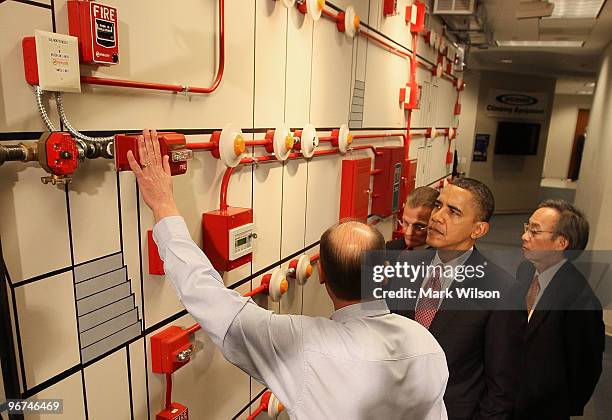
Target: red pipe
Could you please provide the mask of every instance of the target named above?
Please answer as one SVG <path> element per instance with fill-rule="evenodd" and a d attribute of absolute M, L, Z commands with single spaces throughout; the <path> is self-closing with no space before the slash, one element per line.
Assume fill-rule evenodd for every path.
<path fill-rule="evenodd" d="M 196 143 L 198 142 L 194 143 L 189 143 L 185 146 L 189 149 L 194 150 L 211 150 L 215 148 L 215 144 L 212 142 L 204 142 Z"/>
<path fill-rule="evenodd" d="M 333 13 L 329 11 L 324 8 L 323 10 L 322 8 L 322 15 L 323 15 L 329 18 L 335 22 L 337 22 L 338 15 Z"/>
<path fill-rule="evenodd" d="M 171 396 L 172 390 L 172 374 L 170 373 L 166 373 L 166 388 L 165 403 L 165 407 L 166 409 L 170 409 L 172 400 Z"/>
<path fill-rule="evenodd" d="M 245 145 L 248 146 L 265 146 L 270 143 L 270 141 L 266 139 L 262 140 L 259 140 L 245 141 Z"/>
<path fill-rule="evenodd" d="M 375 169 L 370 171 L 370 175 L 378 175 L 382 173 L 383 172 L 382 169 Z"/>
<path fill-rule="evenodd" d="M 234 167 L 228 167 L 225 172 L 222 181 L 220 192 L 220 210 L 223 212 L 227 211 L 228 206 L 227 203 L 227 194 L 230 178 L 233 172 Z"/>
<path fill-rule="evenodd" d="M 252 414 L 247 417 L 247 420 L 253 420 L 267 408 L 263 405 L 260 405 Z"/>
<path fill-rule="evenodd" d="M 250 297 L 263 292 L 267 290 L 269 285 L 263 284 L 248 292 L 243 295 L 245 297 Z"/>
<path fill-rule="evenodd" d="M 198 323 L 196 323 L 186 329 L 188 330 L 186 330 L 189 335 L 193 334 L 201 329 L 201 325 Z"/>
<path fill-rule="evenodd" d="M 224 0 L 219 0 L 219 64 L 216 76 L 211 86 L 207 87 L 187 86 L 137 81 L 126 80 L 105 78 L 93 76 L 81 76 L 81 82 L 87 84 L 133 88 L 179 92 L 188 92 L 202 94 L 211 93 L 217 89 L 223 77 L 225 61 L 224 38 Z"/>
<path fill-rule="evenodd" d="M 390 44 L 376 37 L 368 32 L 363 31 L 359 31 L 358 34 L 377 43 L 384 48 L 385 48 L 390 52 L 403 58 L 407 58 L 413 61 L 413 57 L 409 54 L 396 48 Z"/>
<path fill-rule="evenodd" d="M 319 142 L 331 142 L 337 138 L 334 136 L 321 136 L 323 137 L 319 137 Z"/>
<path fill-rule="evenodd" d="M 380 134 L 369 134 L 353 135 L 353 139 L 369 139 L 373 138 L 392 137 L 405 137 L 405 135 L 400 133 L 384 133 Z"/>

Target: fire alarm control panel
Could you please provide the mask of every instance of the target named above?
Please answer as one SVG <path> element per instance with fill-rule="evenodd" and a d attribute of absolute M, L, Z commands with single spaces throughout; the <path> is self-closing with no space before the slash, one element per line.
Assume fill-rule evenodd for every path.
<path fill-rule="evenodd" d="M 253 241 L 256 237 L 252 209 L 229 207 L 225 210 L 217 210 L 209 212 L 203 214 L 202 222 L 203 236 L 203 250 L 217 271 L 229 271 L 252 261 Z"/>

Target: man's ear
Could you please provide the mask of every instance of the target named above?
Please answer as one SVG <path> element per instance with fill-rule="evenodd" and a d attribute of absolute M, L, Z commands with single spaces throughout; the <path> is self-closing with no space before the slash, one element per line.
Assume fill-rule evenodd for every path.
<path fill-rule="evenodd" d="M 565 250 L 569 247 L 569 242 L 565 236 L 561 235 L 557 235 L 554 242 L 555 242 L 556 249 L 560 251 Z"/>
<path fill-rule="evenodd" d="M 490 226 L 488 222 L 478 221 L 475 225 L 470 236 L 474 240 L 480 239 L 488 233 Z"/>
<path fill-rule="evenodd" d="M 320 258 L 317 263 L 317 269 L 318 273 L 319 281 L 320 284 L 324 284 L 326 283 L 326 279 L 322 266 Z"/>

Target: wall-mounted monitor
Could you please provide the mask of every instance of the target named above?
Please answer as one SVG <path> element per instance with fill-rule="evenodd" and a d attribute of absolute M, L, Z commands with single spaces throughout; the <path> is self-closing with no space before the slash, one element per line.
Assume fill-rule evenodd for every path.
<path fill-rule="evenodd" d="M 495 154 L 510 155 L 536 155 L 538 146 L 541 125 L 536 123 L 500 122 L 498 124 L 495 145 Z"/>

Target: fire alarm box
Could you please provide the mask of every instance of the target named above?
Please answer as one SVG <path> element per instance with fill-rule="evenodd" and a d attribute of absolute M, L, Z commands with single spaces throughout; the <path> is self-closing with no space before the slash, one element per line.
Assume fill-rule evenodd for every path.
<path fill-rule="evenodd" d="M 169 162 L 171 170 L 171 175 L 180 175 L 186 173 L 187 169 L 187 161 L 193 157 L 193 150 L 187 149 L 185 136 L 182 134 L 166 132 L 158 133 L 158 139 L 160 147 L 160 152 L 162 156 L 169 155 Z M 117 172 L 126 171 L 131 170 L 127 157 L 127 153 L 130 149 L 139 164 L 140 162 L 138 147 L 138 141 L 142 134 L 119 134 L 115 135 L 114 146 L 114 155 L 116 168 Z"/>
<path fill-rule="evenodd" d="M 190 331 L 177 326 L 170 326 L 151 337 L 151 353 L 152 371 L 159 374 L 172 373 L 179 369 L 190 361 L 194 350 L 194 346 L 190 339 Z"/>
<path fill-rule="evenodd" d="M 342 165 L 342 181 L 341 185 L 340 220 L 348 218 L 359 220 L 365 223 L 367 219 L 369 207 L 371 161 L 370 157 L 356 160 L 343 160 Z"/>
<path fill-rule="evenodd" d="M 411 6 L 407 6 L 405 19 L 407 24 L 409 24 L 411 33 L 423 33 L 425 30 L 425 14 L 426 10 L 425 5 L 423 2 L 416 0 Z"/>
<path fill-rule="evenodd" d="M 398 211 L 400 202 L 400 191 L 403 163 L 405 151 L 403 147 L 381 147 L 377 149 L 377 155 L 375 159 L 375 169 L 383 171 L 374 177 L 373 185 L 372 206 L 371 212 L 382 217 L 386 217 Z"/>
<path fill-rule="evenodd" d="M 418 108 L 418 103 L 420 92 L 419 85 L 415 82 L 411 83 L 407 83 L 405 88 L 400 88 L 400 93 L 399 97 L 400 103 L 403 107 L 404 110 L 409 110 Z"/>
<path fill-rule="evenodd" d="M 79 39 L 79 46 L 81 62 L 85 64 L 91 64 L 111 65 L 119 63 L 118 46 L 118 30 L 117 9 L 106 5 L 86 0 L 70 0 L 67 2 L 69 25 L 69 33 Z"/>
<path fill-rule="evenodd" d="M 456 115 L 460 115 L 461 113 L 461 103 L 458 101 L 457 101 L 454 106 L 454 110 L 453 114 Z"/>
<path fill-rule="evenodd" d="M 392 16 L 397 14 L 397 0 L 384 0 L 383 9 L 383 13 L 385 17 Z"/>
<path fill-rule="evenodd" d="M 173 402 L 167 407 L 156 415 L 156 420 L 189 420 L 188 413 L 188 408 L 179 403 Z"/>
<path fill-rule="evenodd" d="M 252 252 L 256 236 L 252 209 L 229 207 L 225 210 L 217 210 L 203 214 L 202 224 L 203 234 L 203 249 L 216 271 L 229 271 L 252 261 Z"/>

